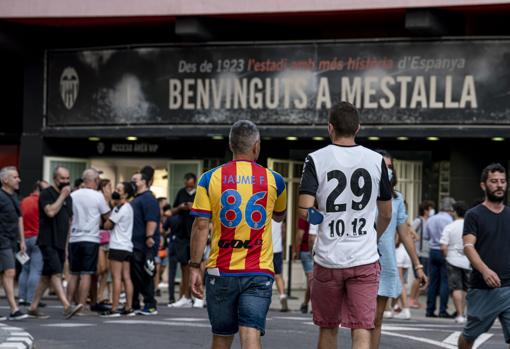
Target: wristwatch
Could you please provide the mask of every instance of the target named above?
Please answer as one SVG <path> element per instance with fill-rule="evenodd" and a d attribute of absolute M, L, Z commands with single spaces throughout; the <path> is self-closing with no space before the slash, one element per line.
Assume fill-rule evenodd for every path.
<path fill-rule="evenodd" d="M 201 267 L 201 263 L 193 262 L 190 260 L 188 262 L 188 266 L 192 268 L 195 268 L 200 269 Z"/>

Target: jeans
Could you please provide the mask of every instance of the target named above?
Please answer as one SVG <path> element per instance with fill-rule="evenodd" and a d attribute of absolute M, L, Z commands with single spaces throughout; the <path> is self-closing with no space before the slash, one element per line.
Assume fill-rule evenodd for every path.
<path fill-rule="evenodd" d="M 156 307 L 156 301 L 154 297 L 154 283 L 153 279 L 144 269 L 145 262 L 147 257 L 147 253 L 134 249 L 130 265 L 131 267 L 131 276 L 133 284 L 133 300 L 132 305 L 135 310 L 140 308 L 140 303 L 139 299 L 140 293 L 143 295 L 144 305 L 149 308 Z"/>
<path fill-rule="evenodd" d="M 429 316 L 434 313 L 436 308 L 436 299 L 439 294 L 440 296 L 440 303 L 439 314 L 446 314 L 447 310 L 447 305 L 449 296 L 448 281 L 446 261 L 440 250 L 434 250 L 430 250 L 429 267 L 429 285 L 427 299 L 427 308 L 426 312 Z"/>
<path fill-rule="evenodd" d="M 19 278 L 19 298 L 31 303 L 33 299 L 41 274 L 43 267 L 43 261 L 42 254 L 36 243 L 38 237 L 32 237 L 25 240 L 26 244 L 26 252 L 30 259 L 23 266 Z"/>
<path fill-rule="evenodd" d="M 169 303 L 173 303 L 175 300 L 175 282 L 177 270 L 178 262 L 177 254 L 176 250 L 175 241 L 171 241 L 169 245 L 167 254 L 168 260 L 168 283 Z"/>

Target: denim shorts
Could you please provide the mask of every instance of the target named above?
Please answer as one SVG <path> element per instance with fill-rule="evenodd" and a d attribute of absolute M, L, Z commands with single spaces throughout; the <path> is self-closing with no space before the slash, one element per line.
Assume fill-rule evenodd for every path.
<path fill-rule="evenodd" d="M 503 287 L 491 289 L 469 289 L 466 297 L 467 305 L 467 321 L 463 331 L 463 337 L 469 341 L 473 341 L 481 335 L 489 330 L 497 318 L 499 318 L 506 343 L 510 343 L 510 287 Z"/>
<path fill-rule="evenodd" d="M 96 274 L 97 270 L 98 255 L 99 249 L 99 243 L 87 242 L 82 241 L 78 242 L 69 243 L 69 263 L 71 274 L 79 275 L 84 274 L 88 274 L 92 275 Z"/>
<path fill-rule="evenodd" d="M 273 254 L 273 262 L 274 270 L 275 274 L 282 274 L 283 270 L 283 254 L 282 252 L 278 252 Z"/>
<path fill-rule="evenodd" d="M 307 274 L 312 273 L 313 269 L 313 258 L 311 252 L 301 251 L 300 254 L 300 259 L 305 273 Z"/>
<path fill-rule="evenodd" d="M 267 313 L 271 302 L 273 281 L 272 277 L 263 275 L 243 276 L 213 276 L 206 274 L 206 295 L 207 309 L 212 328 L 213 335 L 226 336 L 231 336 L 237 333 L 240 326 L 245 327 L 254 328 L 260 331 L 261 335 L 265 335 L 265 325 Z"/>

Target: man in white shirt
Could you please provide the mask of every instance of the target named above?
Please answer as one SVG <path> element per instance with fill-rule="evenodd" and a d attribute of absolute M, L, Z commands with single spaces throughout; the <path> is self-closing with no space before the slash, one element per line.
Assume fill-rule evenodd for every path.
<path fill-rule="evenodd" d="M 274 220 L 272 220 L 272 231 L 273 253 L 273 262 L 275 274 L 275 281 L 279 295 L 280 299 L 281 307 L 281 312 L 287 312 L 288 310 L 287 297 L 285 291 L 285 286 L 283 276 L 283 239 L 285 232 L 285 224 L 282 222 L 277 222 Z"/>
<path fill-rule="evenodd" d="M 381 155 L 355 143 L 355 138 L 360 129 L 359 113 L 351 103 L 342 102 L 332 107 L 330 112 L 328 129 L 332 144 L 308 155 L 305 161 L 300 187 L 299 206 L 299 215 L 312 224 L 320 224 L 315 246 L 313 279 L 311 286 L 311 295 L 314 323 L 320 327 L 318 349 L 336 349 L 339 324 L 352 330 L 352 348 L 370 349 L 370 339 L 374 326 L 380 270 L 377 246 L 377 237 L 383 233 L 391 220 L 392 212 L 392 191 L 385 162 Z M 318 210 L 313 208 L 316 200 Z"/>
<path fill-rule="evenodd" d="M 100 240 L 99 231 L 102 220 L 106 220 L 109 216 L 110 208 L 106 202 L 103 195 L 97 190 L 100 178 L 97 170 L 91 168 L 84 171 L 82 177 L 84 187 L 76 191 L 71 194 L 73 205 L 73 213 L 69 243 L 68 248 L 69 262 L 71 274 L 68 286 L 68 299 L 72 299 L 77 288 L 78 280 L 80 280 L 78 298 L 79 304 L 85 305 L 86 301 L 91 285 L 91 277 L 96 274 L 97 268 L 98 252 Z"/>
<path fill-rule="evenodd" d="M 466 203 L 459 201 L 453 204 L 454 214 L 455 221 L 444 227 L 440 241 L 440 248 L 447 261 L 448 283 L 449 289 L 456 309 L 457 315 L 454 322 L 461 323 L 465 323 L 464 311 L 466 303 L 466 294 L 471 271 L 470 263 L 464 252 L 463 236 L 464 216 L 467 210 Z"/>

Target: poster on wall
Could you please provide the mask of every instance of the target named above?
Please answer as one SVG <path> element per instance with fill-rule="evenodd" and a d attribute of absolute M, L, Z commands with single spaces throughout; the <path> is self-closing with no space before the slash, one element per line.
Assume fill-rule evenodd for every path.
<path fill-rule="evenodd" d="M 336 42 L 273 44 L 143 47 L 85 50 L 47 51 L 46 116 L 48 126 L 87 125 L 229 124 L 243 118 L 248 118 L 259 124 L 327 124 L 327 111 L 336 101 L 349 101 L 362 111 L 362 122 L 366 124 L 510 124 L 510 40 L 458 41 L 382 42 Z"/>

